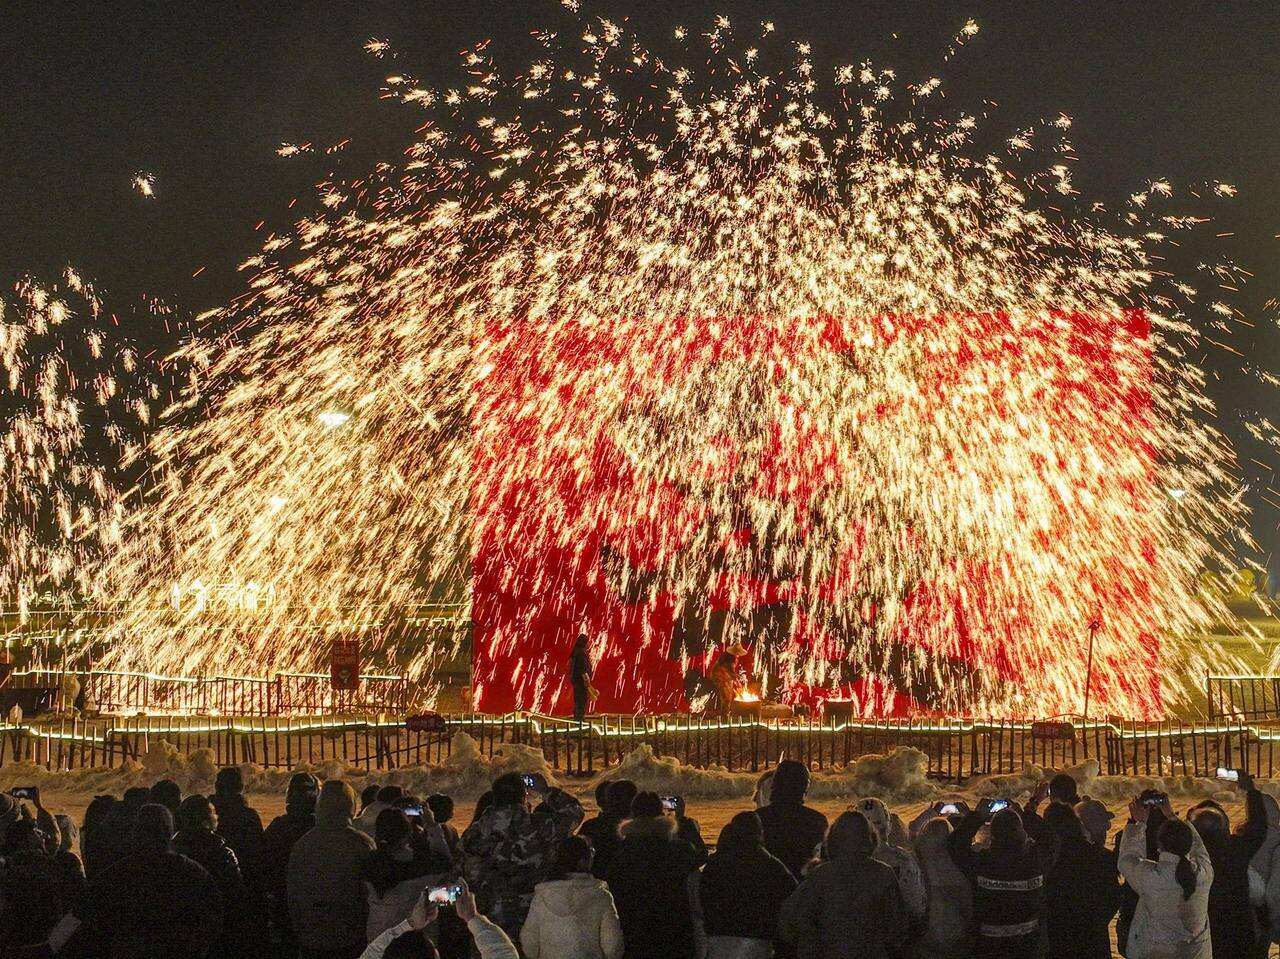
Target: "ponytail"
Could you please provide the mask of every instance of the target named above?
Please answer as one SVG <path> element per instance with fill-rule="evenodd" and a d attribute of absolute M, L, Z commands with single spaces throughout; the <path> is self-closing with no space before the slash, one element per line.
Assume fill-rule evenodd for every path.
<path fill-rule="evenodd" d="M 1184 901 L 1188 900 L 1197 889 L 1198 872 L 1187 857 L 1193 846 L 1194 836 L 1191 825 L 1179 819 L 1167 819 L 1161 824 L 1158 834 L 1158 845 L 1161 850 L 1178 856 L 1174 877 L 1182 889 Z"/>
<path fill-rule="evenodd" d="M 1180 855 L 1175 870 L 1175 878 L 1182 890 L 1184 901 L 1189 900 L 1196 889 L 1197 883 L 1197 872 L 1185 855 Z"/>

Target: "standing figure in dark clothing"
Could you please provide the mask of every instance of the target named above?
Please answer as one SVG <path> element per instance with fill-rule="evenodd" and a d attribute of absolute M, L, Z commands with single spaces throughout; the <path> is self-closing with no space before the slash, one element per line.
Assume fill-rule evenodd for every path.
<path fill-rule="evenodd" d="M 83 948 L 88 954 L 143 959 L 198 959 L 205 956 L 221 925 L 223 907 L 221 891 L 203 867 L 172 850 L 173 818 L 165 806 L 147 803 L 138 810 L 134 827 L 127 839 L 128 854 L 93 878 L 70 915 L 71 941 L 67 943 L 68 954 L 78 955 Z M 66 917 L 54 934 L 69 924 Z"/>
<path fill-rule="evenodd" d="M 1046 922 L 1049 959 L 1110 959 L 1111 953 L 1109 925 L 1120 905 L 1117 860 L 1112 852 L 1089 841 L 1083 826 L 1072 807 L 1054 801 L 1043 816 L 1044 838 L 1057 837 L 1057 855 L 1045 874 Z"/>
<path fill-rule="evenodd" d="M 590 700 L 590 683 L 593 673 L 593 669 L 587 650 L 587 637 L 583 634 L 579 634 L 574 644 L 569 663 L 574 702 L 574 719 L 581 722 L 586 714 Z"/>
<path fill-rule="evenodd" d="M 991 815 L 993 800 L 985 799 L 976 811 L 966 816 L 948 839 L 948 849 L 954 862 L 973 886 L 974 918 L 977 925 L 975 954 L 994 959 L 1038 959 L 1046 954 L 1044 873 L 1053 860 L 1054 844 L 1047 840 L 1038 843 L 1027 836 L 1019 812 L 1011 805 Z M 973 849 L 973 838 L 989 818 L 991 842 L 987 849 Z"/>
<path fill-rule="evenodd" d="M 797 880 L 802 879 L 803 868 L 815 857 L 816 850 L 826 836 L 828 821 L 822 813 L 803 804 L 810 780 L 809 770 L 804 764 L 794 760 L 783 760 L 773 775 L 769 803 L 756 811 L 763 828 L 763 842 L 766 849 L 783 863 Z"/>
<path fill-rule="evenodd" d="M 583 823 L 578 833 L 589 839 L 594 849 L 592 873 L 596 878 L 605 878 L 609 866 L 621 843 L 620 826 L 631 815 L 631 806 L 639 790 L 635 783 L 629 780 L 619 780 L 608 784 L 599 815 Z"/>
<path fill-rule="evenodd" d="M 201 794 L 187 796 L 180 804 L 177 820 L 177 832 L 173 842 L 174 851 L 201 865 L 221 889 L 224 906 L 224 923 L 214 945 L 212 956 L 236 959 L 254 944 L 243 940 L 248 928 L 245 923 L 245 885 L 236 856 L 223 838 L 216 833 L 217 815 L 210 801 Z"/>
<path fill-rule="evenodd" d="M 283 954 L 292 955 L 296 950 L 296 943 L 289 917 L 287 890 L 287 877 L 289 857 L 295 843 L 315 826 L 315 809 L 320 787 L 319 781 L 309 773 L 296 773 L 291 778 L 285 795 L 285 813 L 273 820 L 264 831 L 263 840 L 263 879 L 268 902 L 268 915 L 274 930 L 274 939 L 281 944 Z"/>
<path fill-rule="evenodd" d="M 1188 818 L 1203 842 L 1213 868 L 1213 879 L 1209 894 L 1208 911 L 1213 956 L 1218 957 L 1249 957 L 1255 947 L 1259 932 L 1249 898 L 1249 863 L 1266 838 L 1267 820 L 1261 793 L 1257 789 L 1251 776 L 1242 770 L 1237 785 L 1245 795 L 1246 819 L 1241 828 L 1232 833 L 1228 816 L 1221 806 L 1212 800 L 1206 800 L 1193 807 Z"/>

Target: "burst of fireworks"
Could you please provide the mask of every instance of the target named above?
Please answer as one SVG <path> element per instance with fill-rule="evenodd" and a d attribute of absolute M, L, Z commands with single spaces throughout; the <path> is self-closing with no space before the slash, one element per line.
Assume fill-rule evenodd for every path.
<path fill-rule="evenodd" d="M 133 177 L 132 184 L 134 189 L 142 196 L 146 198 L 153 198 L 155 194 L 155 178 L 153 174 L 144 172 L 140 172 Z"/>
<path fill-rule="evenodd" d="M 324 656 L 313 631 L 339 618 L 360 623 L 421 596 L 423 585 L 461 576 L 472 547 L 495 595 L 528 596 L 573 615 L 575 581 L 607 586 L 695 621 L 720 608 L 752 609 L 762 580 L 783 590 L 796 612 L 769 655 L 784 684 L 836 689 L 849 669 L 933 690 L 926 707 L 1057 712 L 1081 701 L 1086 623 L 1101 614 L 1093 699 L 1101 709 L 1140 715 L 1160 708 L 1155 647 L 1227 614 L 1196 593 L 1196 577 L 1243 523 L 1227 446 L 1205 418 L 1200 372 L 1187 361 L 1195 287 L 1161 275 L 1156 263 L 1163 234 L 1201 221 L 1166 212 L 1168 185 L 1156 181 L 1115 214 L 1075 196 L 1063 116 L 1010 137 L 1004 158 L 977 148 L 978 119 L 943 110 L 937 78 L 911 85 L 868 63 L 841 68 L 825 83 L 802 44 L 779 69 L 773 24 L 742 45 L 724 17 L 705 31 L 677 31 L 682 51 L 663 56 L 606 19 L 537 35 L 545 52 L 508 80 L 482 46 L 464 56 L 470 82 L 437 92 L 397 74 L 387 92 L 431 111 L 406 164 L 364 182 L 326 185 L 321 211 L 252 259 L 254 299 L 221 316 L 230 332 L 188 352 L 200 372 L 184 405 L 200 412 L 161 433 L 153 449 L 169 472 L 112 573 L 140 610 L 123 624 L 115 662 L 157 669 L 260 671 L 314 665 Z M 249 630 L 207 610 L 158 613 L 171 582 L 228 580 L 269 587 L 278 604 L 258 611 Z M 558 686 L 545 651 L 479 677 L 545 706 Z M 669 641 L 654 631 L 596 641 L 596 655 L 637 662 Z M 489 663 L 527 642 L 528 610 L 487 634 Z M 620 666 L 618 684 L 647 679 Z M 951 51 L 977 32 L 966 23 Z"/>
<path fill-rule="evenodd" d="M 93 595 L 97 588 L 95 572 L 104 554 L 118 544 L 124 516 L 123 497 L 130 478 L 125 462 L 134 458 L 159 395 L 156 383 L 139 368 L 147 364 L 120 331 L 92 286 L 70 269 L 60 283 L 46 284 L 29 278 L 19 282 L 9 300 L 0 299 L 0 354 L 4 375 L 0 390 L 4 413 L 0 443 L 6 480 L 0 495 L 0 517 L 6 549 L 0 569 L 0 592 L 6 609 L 25 615 L 36 600 L 56 605 Z"/>

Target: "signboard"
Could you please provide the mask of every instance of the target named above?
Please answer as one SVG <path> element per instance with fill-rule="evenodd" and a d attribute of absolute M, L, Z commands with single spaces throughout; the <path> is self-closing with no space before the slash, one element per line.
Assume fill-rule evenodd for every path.
<path fill-rule="evenodd" d="M 332 688 L 336 690 L 355 690 L 359 688 L 360 676 L 360 650 L 359 643 L 355 641 L 334 641 L 331 650 L 331 678 Z"/>
<path fill-rule="evenodd" d="M 435 712 L 428 712 L 407 717 L 405 723 L 407 730 L 411 732 L 434 733 L 442 733 L 446 731 L 446 722 L 443 716 Z"/>

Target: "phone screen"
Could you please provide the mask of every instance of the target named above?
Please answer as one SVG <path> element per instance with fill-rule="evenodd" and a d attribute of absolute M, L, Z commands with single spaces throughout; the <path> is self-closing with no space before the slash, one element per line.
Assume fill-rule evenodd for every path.
<path fill-rule="evenodd" d="M 403 811 L 406 816 L 413 817 L 420 817 L 422 814 L 422 805 L 404 806 Z"/>
<path fill-rule="evenodd" d="M 460 890 L 457 884 L 433 887 L 428 892 L 428 901 L 433 904 L 438 905 L 450 905 L 456 902 Z"/>
<path fill-rule="evenodd" d="M 938 810 L 939 814 L 945 816 L 958 814 L 959 810 L 958 807 L 955 803 L 944 803 Z"/>
<path fill-rule="evenodd" d="M 1239 781 L 1239 770 L 1222 767 L 1218 767 L 1216 774 L 1216 778 L 1224 781 L 1235 782 Z"/>
<path fill-rule="evenodd" d="M 1161 792 L 1147 797 L 1142 800 L 1143 805 L 1150 807 L 1154 807 L 1161 806 L 1167 800 L 1167 796 Z"/>
<path fill-rule="evenodd" d="M 664 796 L 661 801 L 665 812 L 675 812 L 678 808 L 678 797 L 674 796 Z"/>
<path fill-rule="evenodd" d="M 989 809 L 992 814 L 1002 811 L 1008 808 L 1010 804 L 1009 799 L 996 799 L 991 802 Z"/>
<path fill-rule="evenodd" d="M 523 777 L 524 782 L 527 789 L 537 789 L 535 777 L 531 774 L 524 774 Z"/>

